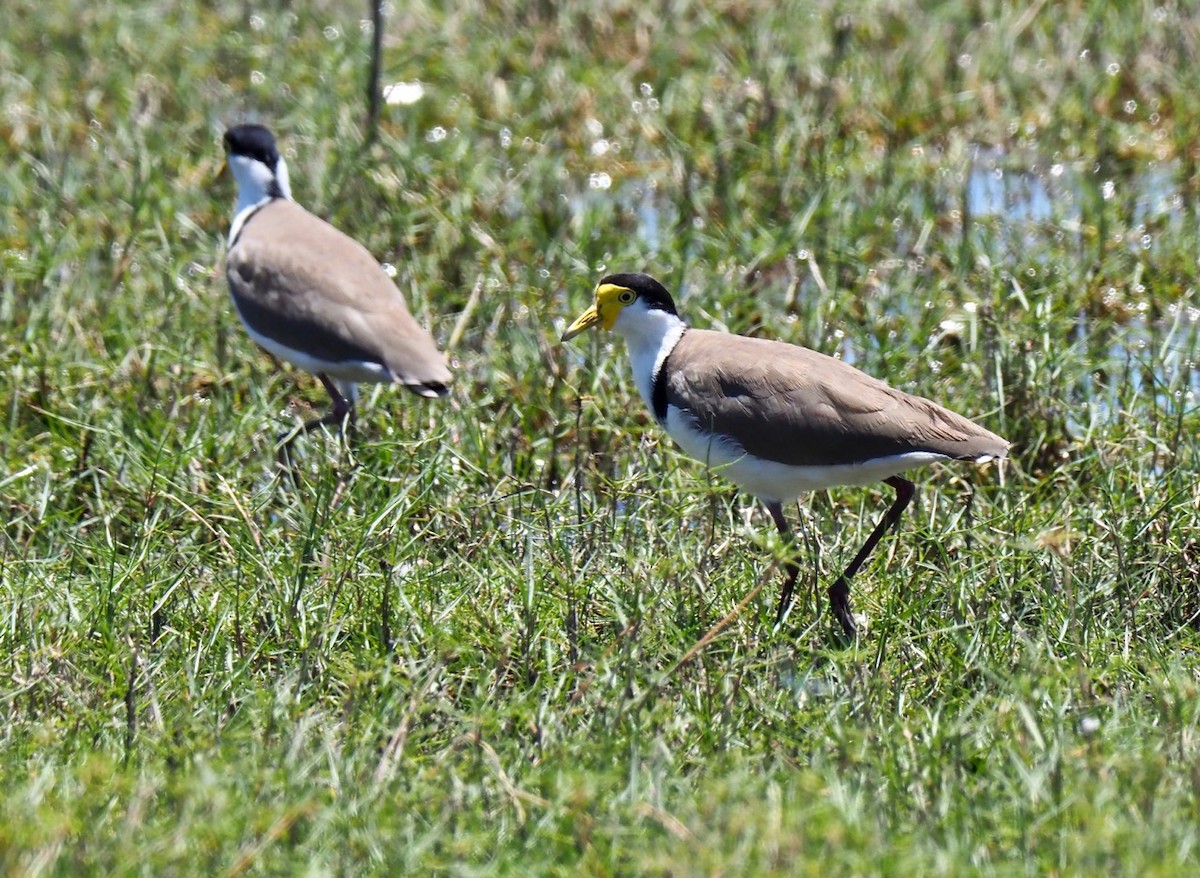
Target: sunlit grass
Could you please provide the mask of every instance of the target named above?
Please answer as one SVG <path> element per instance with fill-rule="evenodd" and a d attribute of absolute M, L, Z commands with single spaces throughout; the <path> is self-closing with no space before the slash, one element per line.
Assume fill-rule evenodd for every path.
<path fill-rule="evenodd" d="M 1174 6 L 833 4 L 395 4 L 385 40 L 385 80 L 423 83 L 420 101 L 386 106 L 378 140 L 363 147 L 368 10 L 315 1 L 272 5 L 18 2 L 0 12 L 0 507 L 0 868 L 14 874 L 536 873 L 541 874 L 1186 874 L 1197 861 L 1197 528 L 1196 25 Z M 757 504 L 677 453 L 637 400 L 623 351 L 599 335 L 562 347 L 556 340 L 606 269 L 656 273 L 693 323 L 809 344 L 974 417 L 1016 443 L 1007 468 L 923 472 L 917 503 L 855 582 L 854 604 L 870 621 L 861 643 L 842 649 L 821 596 L 885 507 L 886 488 L 833 490 L 787 510 L 803 531 L 804 570 L 788 632 L 771 630 L 783 547 Z M 366 397 L 352 448 L 322 434 L 301 440 L 298 489 L 273 475 L 272 437 L 324 402 L 314 380 L 277 367 L 246 338 L 228 302 L 220 262 L 234 192 L 217 180 L 222 128 L 243 119 L 269 123 L 287 154 L 297 197 L 391 263 L 412 308 L 450 351 L 457 373 L 452 398 L 435 404 L 385 388 Z"/>

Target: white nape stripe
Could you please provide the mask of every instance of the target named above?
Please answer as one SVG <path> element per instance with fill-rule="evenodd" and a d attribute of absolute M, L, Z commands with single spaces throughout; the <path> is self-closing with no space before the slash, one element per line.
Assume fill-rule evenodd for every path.
<path fill-rule="evenodd" d="M 260 201 L 238 210 L 231 225 L 227 241 L 227 249 L 232 249 L 237 242 L 243 228 L 248 220 L 261 208 L 272 201 L 269 196 Z"/>
<path fill-rule="evenodd" d="M 290 187 L 290 179 L 287 165 L 281 154 L 277 160 L 274 172 L 275 180 L 283 197 L 289 200 L 293 200 L 292 193 Z"/>
<path fill-rule="evenodd" d="M 238 185 L 238 199 L 228 239 L 228 246 L 233 247 L 245 224 L 258 209 L 280 195 L 288 200 L 292 199 L 286 162 L 281 156 L 273 169 L 257 159 L 242 155 L 230 154 L 226 159 Z"/>
<path fill-rule="evenodd" d="M 913 452 L 855 463 L 824 466 L 796 466 L 760 459 L 749 454 L 732 438 L 706 432 L 699 429 L 693 416 L 678 407 L 668 405 L 665 428 L 687 455 L 702 462 L 761 500 L 768 502 L 783 502 L 793 500 L 805 493 L 837 486 L 864 485 L 877 482 L 911 469 L 950 458 L 933 452 Z"/>
<path fill-rule="evenodd" d="M 286 176 L 286 167 L 281 159 L 275 170 L 270 168 L 260 160 L 237 154 L 228 154 L 227 161 L 238 185 L 238 199 L 235 211 L 239 212 L 272 196 L 272 189 L 276 188 L 288 198 L 288 190 L 286 185 L 281 185 L 277 175 L 277 168 L 284 164 Z"/>

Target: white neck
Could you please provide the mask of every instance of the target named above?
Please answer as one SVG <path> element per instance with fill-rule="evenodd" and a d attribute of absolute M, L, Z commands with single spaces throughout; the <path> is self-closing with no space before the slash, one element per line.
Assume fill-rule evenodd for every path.
<path fill-rule="evenodd" d="M 277 195 L 292 201 L 287 165 L 281 155 L 273 170 L 261 161 L 243 155 L 229 155 L 227 161 L 238 185 L 238 196 L 234 219 L 229 236 L 230 244 L 235 240 L 242 226 L 253 210 Z"/>
<path fill-rule="evenodd" d="M 648 308 L 639 300 L 621 311 L 612 329 L 623 337 L 627 344 L 634 378 L 643 400 L 653 411 L 652 390 L 653 379 L 688 327 L 678 316 L 661 310 Z"/>

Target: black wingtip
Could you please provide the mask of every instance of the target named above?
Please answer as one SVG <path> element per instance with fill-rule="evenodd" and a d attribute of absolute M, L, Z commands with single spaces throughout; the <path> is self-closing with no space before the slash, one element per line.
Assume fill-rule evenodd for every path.
<path fill-rule="evenodd" d="M 428 399 L 442 398 L 446 397 L 450 391 L 449 385 L 438 382 L 424 382 L 417 384 L 410 383 L 405 385 L 409 390 L 418 395 Z"/>

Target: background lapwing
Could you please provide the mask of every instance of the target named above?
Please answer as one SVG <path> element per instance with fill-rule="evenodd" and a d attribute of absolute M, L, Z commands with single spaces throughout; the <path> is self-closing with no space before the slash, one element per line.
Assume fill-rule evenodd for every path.
<path fill-rule="evenodd" d="M 401 384 L 423 397 L 445 397 L 452 375 L 431 336 L 411 315 L 402 294 L 376 260 L 362 245 L 292 201 L 287 168 L 271 132 L 262 125 L 244 124 L 229 128 L 223 136 L 227 163 L 238 184 L 238 201 L 228 241 L 226 272 L 233 303 L 250 336 L 270 353 L 318 376 L 333 401 L 329 413 L 279 437 L 279 459 L 286 466 L 290 443 L 298 435 L 327 424 L 342 426 L 352 415 L 359 382 Z"/>
<path fill-rule="evenodd" d="M 805 492 L 837 486 L 885 482 L 897 491 L 895 501 L 828 593 L 832 608 L 848 638 L 857 633 L 849 602 L 849 584 L 888 527 L 895 525 L 914 494 L 914 484 L 898 474 L 937 461 L 958 460 L 982 463 L 1007 456 L 1008 441 L 927 399 L 905 394 L 839 360 L 805 348 L 782 342 L 690 328 L 679 316 L 668 290 L 645 274 L 616 274 L 605 277 L 596 288 L 594 304 L 569 326 L 561 338 L 565 341 L 598 324 L 625 337 L 637 387 L 656 418 L 687 454 L 706 463 L 764 502 L 782 536 L 791 538 L 782 504 Z M 781 623 L 789 606 L 800 565 L 791 558 L 776 617 Z"/>

